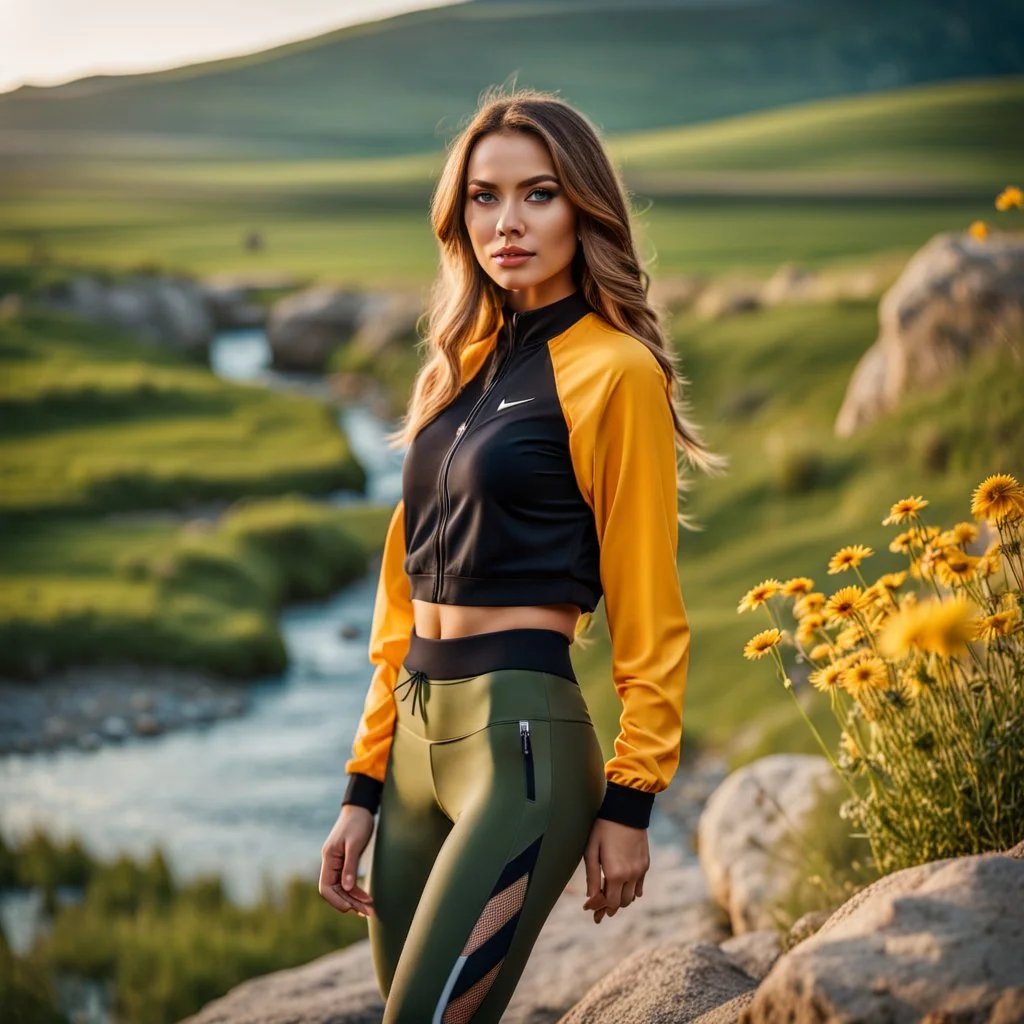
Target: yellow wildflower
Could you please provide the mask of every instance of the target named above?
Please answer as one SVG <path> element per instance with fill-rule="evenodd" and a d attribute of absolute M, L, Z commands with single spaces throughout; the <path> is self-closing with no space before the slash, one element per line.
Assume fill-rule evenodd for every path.
<path fill-rule="evenodd" d="M 902 522 L 911 517 L 928 505 L 928 501 L 919 496 L 902 499 L 892 505 L 888 516 L 882 521 L 882 525 L 889 525 Z"/>
<path fill-rule="evenodd" d="M 807 646 L 815 640 L 817 632 L 824 629 L 825 623 L 824 616 L 816 612 L 809 614 L 801 619 L 798 625 L 796 633 L 796 638 L 802 645 Z"/>
<path fill-rule="evenodd" d="M 900 553 L 909 554 L 914 544 L 914 534 L 909 530 L 896 536 L 889 544 L 889 550 L 894 553 Z"/>
<path fill-rule="evenodd" d="M 753 660 L 761 658 L 780 642 L 782 634 L 777 628 L 771 628 L 757 634 L 747 642 L 742 655 L 749 660 Z"/>
<path fill-rule="evenodd" d="M 970 555 L 956 549 L 946 550 L 944 557 L 936 563 L 936 575 L 940 583 L 947 587 L 952 587 L 956 584 L 964 584 L 973 578 L 979 558 Z"/>
<path fill-rule="evenodd" d="M 973 542 L 977 539 L 979 531 L 977 526 L 973 523 L 964 521 L 958 523 L 947 532 L 952 536 L 954 543 L 961 545 L 966 545 Z"/>
<path fill-rule="evenodd" d="M 751 589 L 744 595 L 739 604 L 737 610 L 740 613 L 757 608 L 780 591 L 782 585 L 778 579 L 773 578 L 763 581 Z"/>
<path fill-rule="evenodd" d="M 818 661 L 831 656 L 832 650 L 831 646 L 827 643 L 820 643 L 811 649 L 808 655 L 809 659 L 813 661 Z"/>
<path fill-rule="evenodd" d="M 890 591 L 897 589 L 905 582 L 907 575 L 907 570 L 903 570 L 893 573 L 883 574 L 876 582 L 879 587 L 882 587 Z"/>
<path fill-rule="evenodd" d="M 781 592 L 786 596 L 796 596 L 805 595 L 811 592 L 815 581 L 806 577 L 794 577 L 782 584 Z"/>
<path fill-rule="evenodd" d="M 1021 617 L 1020 609 L 1013 603 L 1004 609 L 983 617 L 978 624 L 976 638 L 988 641 L 1007 636 L 1014 632 Z"/>
<path fill-rule="evenodd" d="M 1001 542 L 997 539 L 992 542 L 980 558 L 976 566 L 976 572 L 978 576 L 986 578 L 992 576 L 1001 569 L 1002 560 L 1001 555 Z"/>
<path fill-rule="evenodd" d="M 995 204 L 996 209 L 1000 211 L 1005 211 L 1013 207 L 1024 209 L 1024 192 L 1018 186 L 1008 186 L 996 197 Z"/>
<path fill-rule="evenodd" d="M 840 631 L 835 638 L 835 645 L 839 650 L 848 651 L 855 647 L 863 640 L 865 635 L 863 629 L 860 624 L 856 622 L 852 623 Z"/>
<path fill-rule="evenodd" d="M 972 237 L 978 241 L 985 241 L 989 234 L 989 229 L 985 221 L 977 220 L 970 225 L 969 232 Z"/>
<path fill-rule="evenodd" d="M 851 585 L 840 589 L 830 596 L 825 606 L 825 613 L 829 620 L 835 622 L 852 618 L 861 605 L 863 598 L 863 591 L 859 586 Z"/>
<path fill-rule="evenodd" d="M 878 690 L 886 688 L 888 681 L 888 673 L 884 662 L 876 656 L 865 658 L 844 670 L 842 674 L 842 685 L 855 698 L 860 698 L 867 690 Z"/>
<path fill-rule="evenodd" d="M 837 664 L 830 664 L 810 673 L 809 680 L 816 689 L 822 692 L 829 692 L 840 684 L 843 671 Z"/>
<path fill-rule="evenodd" d="M 853 567 L 859 566 L 862 560 L 874 554 L 872 548 L 858 544 L 844 547 L 834 554 L 829 563 L 828 574 L 835 574 Z"/>
<path fill-rule="evenodd" d="M 801 618 L 818 611 L 825 605 L 825 595 L 820 592 L 811 592 L 798 599 L 794 603 L 793 610 L 794 614 L 797 618 Z"/>
<path fill-rule="evenodd" d="M 987 477 L 973 492 L 971 504 L 971 511 L 976 520 L 986 519 L 995 524 L 1004 519 L 1014 519 L 1024 515 L 1024 489 L 1011 474 L 998 474 Z"/>
<path fill-rule="evenodd" d="M 977 627 L 976 607 L 963 593 L 946 600 L 928 599 L 905 609 L 891 618 L 879 638 L 879 648 L 887 657 L 900 658 L 911 651 L 932 652 L 948 657 L 966 653 L 967 642 L 975 638 Z"/>

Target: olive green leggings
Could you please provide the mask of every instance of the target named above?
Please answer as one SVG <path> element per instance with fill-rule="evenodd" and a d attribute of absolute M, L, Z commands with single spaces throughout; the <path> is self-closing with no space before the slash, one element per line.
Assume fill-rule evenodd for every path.
<path fill-rule="evenodd" d="M 499 1021 L 514 991 L 543 924 L 581 860 L 605 790 L 603 754 L 568 657 L 569 639 L 557 630 L 524 628 L 438 640 L 411 636 L 410 649 L 395 686 L 397 718 L 388 761 L 367 884 L 376 913 L 368 923 L 376 976 L 385 1001 L 384 1024 L 488 1024 Z"/>

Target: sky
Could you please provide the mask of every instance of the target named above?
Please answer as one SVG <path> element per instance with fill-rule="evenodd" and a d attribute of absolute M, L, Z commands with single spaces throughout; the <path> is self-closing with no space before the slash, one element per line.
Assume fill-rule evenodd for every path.
<path fill-rule="evenodd" d="M 312 36 L 344 25 L 377 19 L 413 9 L 447 5 L 454 0 L 172 0 L 0 0 L 0 93 L 24 84 L 53 85 L 96 73 L 120 73 L 157 70 L 220 57 L 233 56 Z"/>

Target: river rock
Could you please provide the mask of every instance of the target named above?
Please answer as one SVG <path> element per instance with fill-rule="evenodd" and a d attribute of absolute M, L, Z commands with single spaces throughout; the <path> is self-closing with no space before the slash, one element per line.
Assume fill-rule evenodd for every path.
<path fill-rule="evenodd" d="M 962 1024 L 1010 1024 L 1024 1020 L 1024 861 L 999 854 L 986 854 L 927 863 L 888 875 L 861 891 L 836 911 L 819 931 L 780 957 L 739 1019 L 744 1024 L 805 1024 L 829 1020 L 915 1024 L 922 1021 Z"/>
<path fill-rule="evenodd" d="M 683 940 L 636 949 L 560 1020 L 560 1024 L 678 1024 L 690 1021 L 755 988 L 757 983 L 727 954 L 716 945 Z"/>
<path fill-rule="evenodd" d="M 814 805 L 817 785 L 830 782 L 834 770 L 826 759 L 817 755 L 771 754 L 733 771 L 710 796 L 698 823 L 698 853 L 714 899 L 729 913 L 733 934 L 774 927 L 775 921 L 770 909 L 792 883 L 792 874 L 771 851 Z"/>
<path fill-rule="evenodd" d="M 897 280 L 883 295 L 879 307 L 879 335 L 854 369 L 835 423 L 835 433 L 843 438 L 895 408 L 907 393 L 916 393 L 950 379 L 963 365 L 980 352 L 1000 345 L 1017 344 L 1024 335 L 1024 237 L 996 232 L 981 242 L 965 232 L 946 232 L 933 237 L 910 260 Z"/>
<path fill-rule="evenodd" d="M 365 293 L 331 286 L 315 286 L 286 297 L 273 305 L 267 325 L 267 338 L 271 349 L 273 367 L 279 370 L 321 372 L 326 368 L 330 356 L 336 348 L 351 341 L 362 324 L 367 299 Z"/>
<path fill-rule="evenodd" d="M 125 329 L 152 345 L 173 348 L 201 361 L 208 361 L 209 346 L 214 333 L 214 323 L 201 288 L 196 282 L 183 277 L 165 274 L 145 274 L 125 275 L 110 282 L 84 272 L 44 287 L 33 300 L 45 307 Z"/>

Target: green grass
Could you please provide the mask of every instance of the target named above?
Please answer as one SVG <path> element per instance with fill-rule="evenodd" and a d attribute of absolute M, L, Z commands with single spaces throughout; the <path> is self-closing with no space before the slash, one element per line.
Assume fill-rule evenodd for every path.
<path fill-rule="evenodd" d="M 53 925 L 25 957 L 14 958 L 0 936 L 0 986 L 23 1015 L 9 1018 L 31 1024 L 47 1024 L 64 1018 L 53 1012 L 57 1001 L 47 982 L 57 972 L 114 983 L 116 1019 L 127 1024 L 173 1024 L 248 978 L 303 964 L 366 937 L 366 922 L 355 914 L 341 914 L 321 899 L 314 881 L 297 876 L 280 885 L 265 883 L 258 903 L 241 908 L 228 900 L 221 878 L 203 875 L 183 884 L 175 879 L 160 848 L 155 848 L 147 858 L 118 857 L 101 861 L 87 852 L 76 839 L 60 842 L 38 831 L 15 846 L 0 840 L 0 863 L 5 883 L 40 886 L 53 916 Z M 64 884 L 85 890 L 80 904 L 58 906 L 54 889 Z"/>
<path fill-rule="evenodd" d="M 276 615 L 287 601 L 325 597 L 366 573 L 368 553 L 379 546 L 390 510 L 325 506 L 296 498 L 253 499 L 236 504 L 214 524 L 176 524 L 125 519 L 54 518 L 18 521 L 0 534 L 0 563 L 5 567 L 0 586 L 0 674 L 31 680 L 66 666 L 131 662 L 201 669 L 227 677 L 248 678 L 281 672 L 288 661 Z"/>
<path fill-rule="evenodd" d="M 75 512 L 103 512 L 188 506 L 199 502 L 297 490 L 322 493 L 341 488 L 363 490 L 366 478 L 328 404 L 219 380 L 211 372 L 111 329 L 68 317 L 32 312 L 0 323 L 0 412 L 4 425 L 0 440 L 0 514 L 6 517 Z"/>

